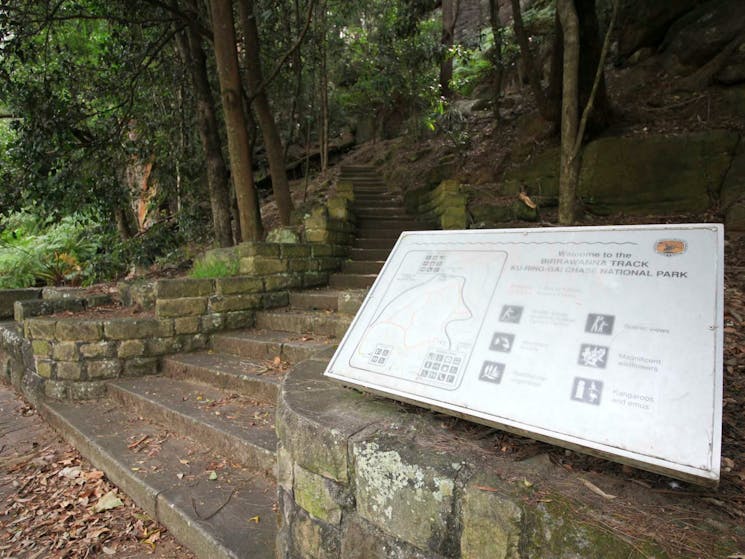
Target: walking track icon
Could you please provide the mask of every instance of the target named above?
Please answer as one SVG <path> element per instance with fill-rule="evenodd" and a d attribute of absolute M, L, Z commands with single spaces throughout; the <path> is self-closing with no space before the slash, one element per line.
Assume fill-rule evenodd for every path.
<path fill-rule="evenodd" d="M 587 319 L 585 328 L 585 332 L 594 334 L 611 335 L 613 331 L 615 317 L 613 315 L 597 314 L 589 313 Z"/>
<path fill-rule="evenodd" d="M 504 305 L 501 310 L 500 315 L 499 321 L 509 323 L 519 323 L 523 312 L 523 307 L 514 305 Z"/>

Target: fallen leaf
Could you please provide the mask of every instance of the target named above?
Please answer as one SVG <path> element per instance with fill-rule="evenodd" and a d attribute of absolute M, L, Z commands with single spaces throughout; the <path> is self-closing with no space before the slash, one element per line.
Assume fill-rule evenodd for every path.
<path fill-rule="evenodd" d="M 123 503 L 114 490 L 107 493 L 99 499 L 93 508 L 94 512 L 101 512 L 117 508 L 123 505 Z"/>
<path fill-rule="evenodd" d="M 606 493 L 598 487 L 589 481 L 584 479 L 579 479 L 583 484 L 594 493 L 606 499 L 611 500 L 616 498 L 616 496 Z"/>
<path fill-rule="evenodd" d="M 184 475 L 184 474 L 180 472 L 176 474 L 176 475 L 178 479 L 183 479 Z"/>
<path fill-rule="evenodd" d="M 154 532 L 142 543 L 152 546 L 150 547 L 154 547 L 156 542 L 160 539 L 161 533 L 159 530 Z"/>
<path fill-rule="evenodd" d="M 253 522 L 258 524 L 260 522 L 260 518 L 259 514 L 248 519 L 249 522 Z"/>
<path fill-rule="evenodd" d="M 105 475 L 103 471 L 97 470 L 93 470 L 84 474 L 84 477 L 89 481 L 94 481 L 102 479 Z"/>
<path fill-rule="evenodd" d="M 281 360 L 280 356 L 276 356 L 273 360 L 272 362 L 273 366 L 278 367 L 281 365 Z"/>
<path fill-rule="evenodd" d="M 498 491 L 495 487 L 477 485 L 475 488 L 481 490 L 481 491 L 492 492 L 498 492 Z"/>
<path fill-rule="evenodd" d="M 81 467 L 74 466 L 76 467 L 66 467 L 59 471 L 57 475 L 68 479 L 75 479 L 81 476 Z"/>
<path fill-rule="evenodd" d="M 106 546 L 102 546 L 102 550 L 105 555 L 115 555 L 117 552 L 115 548 L 111 548 Z"/>
<path fill-rule="evenodd" d="M 528 195 L 523 192 L 520 192 L 518 196 L 521 201 L 527 206 L 532 209 L 536 209 L 537 206 Z"/>
<path fill-rule="evenodd" d="M 208 479 L 211 481 L 217 480 L 218 478 L 218 477 L 217 473 L 213 470 L 214 471 L 210 471 Z"/>
<path fill-rule="evenodd" d="M 527 488 L 529 488 L 533 486 L 534 484 L 528 480 L 526 479 L 523 480 L 523 485 Z"/>

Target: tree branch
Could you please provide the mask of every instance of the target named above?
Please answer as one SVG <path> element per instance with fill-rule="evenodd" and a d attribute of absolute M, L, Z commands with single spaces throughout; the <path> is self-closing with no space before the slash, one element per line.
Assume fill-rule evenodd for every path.
<path fill-rule="evenodd" d="M 283 56 L 271 72 L 259 85 L 248 99 L 249 104 L 252 104 L 256 97 L 262 93 L 277 76 L 282 68 L 289 58 L 301 45 L 311 25 L 313 8 L 315 0 L 309 0 L 305 24 L 300 34 L 292 46 Z"/>

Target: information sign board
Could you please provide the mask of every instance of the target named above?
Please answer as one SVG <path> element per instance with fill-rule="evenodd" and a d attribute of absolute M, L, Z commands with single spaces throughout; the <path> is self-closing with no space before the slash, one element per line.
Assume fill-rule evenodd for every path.
<path fill-rule="evenodd" d="M 701 484 L 714 484 L 719 478 L 721 443 L 723 300 L 723 232 L 721 224 L 694 224 L 534 229 L 403 232 L 324 374 L 344 383 L 536 438 Z"/>

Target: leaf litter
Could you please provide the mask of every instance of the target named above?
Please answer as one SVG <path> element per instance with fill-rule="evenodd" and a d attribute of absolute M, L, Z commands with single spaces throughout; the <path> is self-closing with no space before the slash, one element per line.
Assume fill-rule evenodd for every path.
<path fill-rule="evenodd" d="M 56 437 L 29 406 L 22 403 L 9 388 L 0 385 L 0 558 L 37 557 L 47 559 L 72 559 L 102 556 L 112 556 L 130 559 L 150 557 L 162 559 L 193 559 L 193 555 L 179 545 L 165 529 L 143 512 L 125 495 L 112 485 L 103 472 L 95 468 L 76 451 Z"/>

